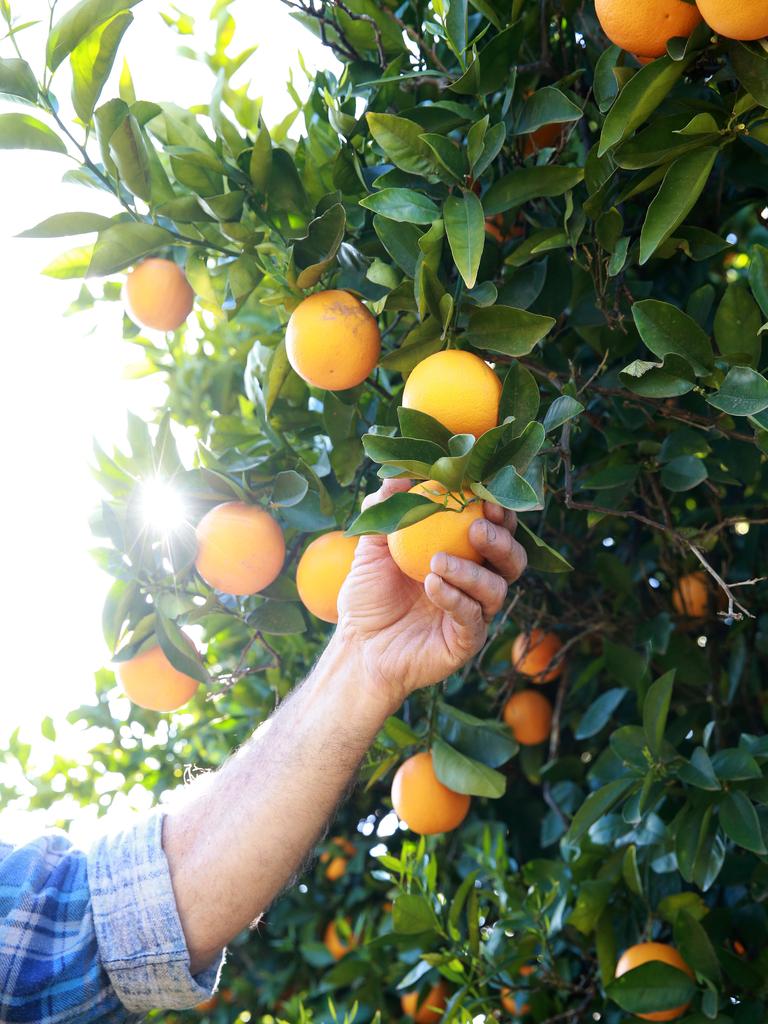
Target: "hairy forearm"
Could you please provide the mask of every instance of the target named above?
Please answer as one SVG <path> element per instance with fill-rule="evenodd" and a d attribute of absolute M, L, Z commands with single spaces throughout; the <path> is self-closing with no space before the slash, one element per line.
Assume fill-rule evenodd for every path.
<path fill-rule="evenodd" d="M 218 772 L 197 779 L 166 817 L 163 840 L 193 973 L 205 967 L 236 934 L 259 916 L 290 880 L 325 827 L 386 716 L 392 709 L 373 696 L 363 677 L 362 663 L 352 651 L 333 640 L 309 677 L 254 734 L 247 744 Z"/>

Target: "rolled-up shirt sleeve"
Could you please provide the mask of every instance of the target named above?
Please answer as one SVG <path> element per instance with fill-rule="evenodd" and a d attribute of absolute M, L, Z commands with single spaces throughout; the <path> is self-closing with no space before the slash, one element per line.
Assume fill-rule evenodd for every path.
<path fill-rule="evenodd" d="M 189 956 L 173 893 L 169 869 L 162 845 L 163 816 L 159 809 L 124 830 L 102 835 L 87 852 L 74 847 L 64 832 L 51 832 L 21 846 L 0 845 L 0 1020 L 13 1024 L 83 1024 L 138 1020 L 151 1009 L 184 1009 L 207 999 L 216 987 L 223 958 L 195 977 L 189 971 Z"/>

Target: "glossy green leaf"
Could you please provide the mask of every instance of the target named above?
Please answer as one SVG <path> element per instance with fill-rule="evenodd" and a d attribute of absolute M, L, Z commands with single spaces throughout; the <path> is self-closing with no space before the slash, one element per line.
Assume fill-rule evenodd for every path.
<path fill-rule="evenodd" d="M 582 110 L 564 93 L 559 89 L 553 86 L 545 86 L 532 93 L 525 102 L 519 119 L 516 126 L 516 134 L 530 133 L 545 125 L 565 123 L 577 121 L 582 117 Z"/>
<path fill-rule="evenodd" d="M 733 416 L 753 416 L 768 408 L 768 380 L 752 368 L 743 366 L 733 366 L 729 370 L 718 391 L 707 398 L 707 402 L 714 407 Z"/>
<path fill-rule="evenodd" d="M 72 75 L 72 100 L 74 108 L 83 123 L 90 121 L 96 103 L 111 72 L 119 45 L 125 32 L 134 19 L 130 11 L 122 11 L 98 27 L 79 42 L 70 55 Z"/>
<path fill-rule="evenodd" d="M 381 502 L 373 505 L 360 513 L 346 531 L 346 536 L 358 536 L 366 534 L 388 534 L 420 521 L 429 516 L 441 511 L 441 506 L 423 495 L 399 492 Z"/>
<path fill-rule="evenodd" d="M 474 309 L 470 314 L 467 330 L 464 335 L 465 340 L 476 348 L 513 356 L 520 356 L 529 354 L 538 342 L 546 336 L 555 324 L 554 318 L 503 305 L 495 305 L 490 307 Z"/>
<path fill-rule="evenodd" d="M 741 284 L 734 283 L 728 286 L 716 311 L 714 322 L 715 339 L 720 353 L 734 363 L 757 368 L 760 362 L 762 343 L 759 333 L 762 321 L 760 310 L 747 288 Z"/>
<path fill-rule="evenodd" d="M 110 218 L 97 214 L 85 212 L 69 213 L 55 214 L 39 223 L 34 227 L 21 232 L 17 237 L 38 238 L 60 237 L 99 232 L 111 226 Z"/>
<path fill-rule="evenodd" d="M 25 60 L 18 58 L 0 58 L 0 95 L 22 99 L 34 103 L 38 96 L 38 89 L 36 79 L 29 65 Z"/>
<path fill-rule="evenodd" d="M 89 277 L 105 276 L 130 266 L 142 257 L 149 255 L 173 243 L 175 237 L 163 228 L 143 223 L 127 222 L 114 225 L 101 232 L 94 247 L 87 275 Z"/>
<path fill-rule="evenodd" d="M 626 138 L 647 119 L 665 98 L 686 69 L 686 62 L 676 62 L 665 56 L 640 69 L 621 90 L 616 100 L 611 107 L 603 125 L 598 152 L 601 156 L 612 147 Z"/>
<path fill-rule="evenodd" d="M 569 395 L 561 395 L 556 398 L 549 407 L 544 417 L 543 425 L 545 432 L 549 433 L 576 417 L 585 410 L 583 404 Z"/>
<path fill-rule="evenodd" d="M 402 170 L 426 177 L 435 176 L 437 172 L 434 155 L 428 146 L 420 138 L 424 130 L 413 121 L 391 114 L 370 112 L 366 117 L 372 136 L 388 158 Z"/>
<path fill-rule="evenodd" d="M 643 702 L 642 711 L 643 725 L 648 746 L 653 756 L 658 757 L 661 752 L 669 711 L 675 675 L 674 670 L 666 673 L 652 684 L 647 693 Z"/>
<path fill-rule="evenodd" d="M 615 711 L 629 692 L 625 687 L 617 687 L 608 690 L 601 694 L 591 703 L 582 716 L 574 731 L 574 735 L 577 740 L 590 738 L 598 733 L 607 725 Z"/>
<path fill-rule="evenodd" d="M 67 153 L 66 146 L 59 136 L 41 121 L 27 114 L 13 113 L 0 114 L 0 149 L 28 149 L 48 151 L 59 153 Z"/>
<path fill-rule="evenodd" d="M 635 303 L 631 310 L 638 330 L 647 347 L 662 360 L 668 355 L 680 356 L 689 363 L 697 375 L 707 374 L 712 368 L 714 358 L 710 341 L 707 335 L 693 319 L 671 304 L 654 299 L 647 299 Z"/>
<path fill-rule="evenodd" d="M 580 167 L 547 166 L 545 167 L 526 167 L 515 170 L 492 185 L 483 199 L 483 204 L 487 217 L 506 211 L 534 199 L 545 197 L 559 197 L 583 180 L 584 172 Z"/>
<path fill-rule="evenodd" d="M 446 199 L 443 208 L 443 217 L 448 240 L 454 260 L 467 288 L 472 289 L 475 284 L 485 241 L 485 229 L 483 207 L 478 197 L 471 191 L 464 191 L 461 196 L 453 195 Z"/>
<path fill-rule="evenodd" d="M 695 986 L 689 975 L 661 961 L 650 961 L 626 973 L 607 986 L 606 992 L 621 1008 L 630 1013 L 653 1013 L 684 1005 L 690 1001 L 695 991 Z"/>
<path fill-rule="evenodd" d="M 754 806 L 748 796 L 740 790 L 732 790 L 723 797 L 719 812 L 722 828 L 728 837 L 739 846 L 747 850 L 760 854 L 768 852 L 765 845 L 760 823 Z"/>
<path fill-rule="evenodd" d="M 697 201 L 705 186 L 719 151 L 716 147 L 706 147 L 681 156 L 673 162 L 666 173 L 660 188 L 650 205 L 641 231 L 640 250 L 640 264 L 646 263 L 684 220 Z"/>
<path fill-rule="evenodd" d="M 113 18 L 117 14 L 135 6 L 140 0 L 80 0 L 63 15 L 54 25 L 48 37 L 46 51 L 47 65 L 53 72 L 78 44 L 101 25 Z"/>
<path fill-rule="evenodd" d="M 526 551 L 528 570 L 553 573 L 571 572 L 574 567 L 557 551 L 548 545 L 544 541 L 531 531 L 525 523 L 518 521 L 515 538 Z"/>
<path fill-rule="evenodd" d="M 158 610 L 155 619 L 157 640 L 163 652 L 175 669 L 205 685 L 210 685 L 211 681 L 207 671 L 197 655 L 192 644 L 183 633 L 176 622 Z"/>
<path fill-rule="evenodd" d="M 367 196 L 360 200 L 359 205 L 391 220 L 415 224 L 429 224 L 440 216 L 439 208 L 428 196 L 410 189 L 400 188 L 386 188 Z"/>
<path fill-rule="evenodd" d="M 466 756 L 438 737 L 432 744 L 432 757 L 435 773 L 440 781 L 454 792 L 496 799 L 504 794 L 506 787 L 506 780 L 503 774 L 472 758 Z"/>
<path fill-rule="evenodd" d="M 663 487 L 674 492 L 684 492 L 697 486 L 707 479 L 708 474 L 706 466 L 703 460 L 692 455 L 681 455 L 667 462 L 662 468 L 660 475 L 660 481 Z"/>

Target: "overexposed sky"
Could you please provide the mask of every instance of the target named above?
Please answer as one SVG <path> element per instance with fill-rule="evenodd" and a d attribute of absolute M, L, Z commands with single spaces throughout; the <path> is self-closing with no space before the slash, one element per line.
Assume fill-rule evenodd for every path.
<path fill-rule="evenodd" d="M 93 313 L 63 315 L 78 293 L 80 281 L 57 281 L 40 275 L 40 270 L 60 253 L 88 238 L 29 240 L 11 237 L 55 213 L 72 211 L 117 212 L 117 208 L 100 192 L 60 182 L 73 161 L 49 152 L 3 151 L 0 157 L 0 381 L 2 496 L 1 618 L 4 628 L 0 682 L 0 748 L 14 728 L 21 725 L 23 738 L 34 743 L 34 762 L 41 767 L 50 755 L 50 745 L 39 736 L 39 722 L 45 714 L 60 720 L 69 710 L 93 698 L 93 673 L 109 656 L 101 637 L 101 606 L 111 580 L 98 569 L 88 553 L 96 543 L 89 533 L 88 518 L 101 495 L 89 472 L 93 436 L 108 449 L 124 437 L 126 409 L 145 414 L 162 401 L 164 390 L 160 379 L 126 380 L 125 369 L 142 358 L 139 349 L 122 341 L 118 304 L 104 304 Z M 305 96 L 308 88 L 297 54 L 311 70 L 329 66 L 333 58 L 312 35 L 293 20 L 280 0 L 239 0 L 230 7 L 239 27 L 232 53 L 256 43 L 260 46 L 235 81 L 251 80 L 250 96 L 263 96 L 265 121 L 273 125 L 294 107 L 284 85 L 292 68 L 297 89 Z M 168 100 L 186 106 L 207 102 L 214 79 L 208 69 L 176 54 L 177 46 L 210 41 L 209 2 L 189 0 L 178 5 L 197 19 L 195 37 L 179 37 L 161 21 L 160 11 L 171 9 L 169 4 L 146 0 L 137 6 L 116 64 L 116 74 L 126 55 L 139 98 Z M 21 51 L 40 75 L 44 41 L 35 28 L 19 35 Z M 45 0 L 17 0 L 11 6 L 29 19 L 48 15 Z M 58 749 L 65 755 L 81 746 L 72 728 L 59 728 Z M 60 68 L 53 87 L 67 112 L 67 66 Z M 32 112 L 30 108 L 0 103 L 0 111 Z M 116 85 L 107 84 L 101 102 L 116 95 Z M 0 56 L 12 55 L 6 44 L 0 44 Z M 72 4 L 61 0 L 58 14 Z"/>

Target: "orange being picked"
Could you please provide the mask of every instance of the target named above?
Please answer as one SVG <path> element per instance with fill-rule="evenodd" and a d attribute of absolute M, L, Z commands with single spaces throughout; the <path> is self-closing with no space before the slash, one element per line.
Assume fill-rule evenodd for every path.
<path fill-rule="evenodd" d="M 286 333 L 286 346 L 289 362 L 296 373 L 312 386 L 334 391 L 352 388 L 363 382 L 375 367 L 379 358 L 381 345 L 379 328 L 374 317 L 356 297 L 343 290 L 326 290 L 309 295 L 295 308 L 288 322 Z"/>
<path fill-rule="evenodd" d="M 623 953 L 616 966 L 615 974 L 616 978 L 648 962 L 661 962 L 669 964 L 693 978 L 693 972 L 677 950 L 673 947 L 667 944 L 656 942 L 644 942 L 630 947 Z M 666 1022 L 674 1020 L 683 1015 L 689 1007 L 690 1003 L 685 1004 L 665 1010 L 639 1014 L 634 1015 L 645 1020 Z"/>
<path fill-rule="evenodd" d="M 330 921 L 326 927 L 323 938 L 323 942 L 331 956 L 336 960 L 340 960 L 358 945 L 358 939 L 351 931 L 348 937 L 345 935 L 340 934 L 335 921 Z"/>
<path fill-rule="evenodd" d="M 761 39 L 768 36 L 768 4 L 763 0 L 709 0 L 696 0 L 699 11 L 709 26 L 717 33 L 731 39 L 747 41 Z"/>
<path fill-rule="evenodd" d="M 346 537 L 342 531 L 332 531 L 313 540 L 304 551 L 297 566 L 296 581 L 300 599 L 310 612 L 325 622 L 334 623 L 338 621 L 337 603 L 340 590 L 350 570 L 359 537 Z"/>
<path fill-rule="evenodd" d="M 448 492 L 444 486 L 435 481 L 424 481 L 411 488 L 409 492 L 423 495 L 431 500 L 445 505 L 446 511 L 438 512 L 421 521 L 396 531 L 388 535 L 388 544 L 391 556 L 400 569 L 407 575 L 418 582 L 423 582 L 431 570 L 431 559 L 439 551 L 480 564 L 483 558 L 469 541 L 469 530 L 472 523 L 483 516 L 483 503 L 469 491 L 464 491 L 463 500 L 467 503 L 463 508 L 456 494 Z"/>
<path fill-rule="evenodd" d="M 276 521 L 262 507 L 241 502 L 226 502 L 211 509 L 199 522 L 196 532 L 198 550 L 195 563 L 198 573 L 208 585 L 227 594 L 243 596 L 256 593 L 264 589 L 276 579 L 282 568 L 285 556 L 285 545 L 282 530 Z"/>
<path fill-rule="evenodd" d="M 641 57 L 658 57 L 665 53 L 668 40 L 676 36 L 688 37 L 696 26 L 702 21 L 702 16 L 694 5 L 680 0 L 595 0 L 595 10 L 603 31 L 610 41 L 623 49 Z"/>
<path fill-rule="evenodd" d="M 434 770 L 431 752 L 421 752 L 412 756 L 400 765 L 393 779 L 391 794 L 393 807 L 398 817 L 404 821 L 412 831 L 422 835 L 429 835 L 452 831 L 462 823 L 470 808 L 470 796 L 456 792 L 445 786 L 437 777 Z"/>
<path fill-rule="evenodd" d="M 503 710 L 503 718 L 520 745 L 538 745 L 548 739 L 550 735 L 553 709 L 549 700 L 538 691 L 528 689 L 513 694 L 506 703 Z"/>
<path fill-rule="evenodd" d="M 199 684 L 197 680 L 177 670 L 171 663 L 158 644 L 143 651 L 126 661 L 116 663 L 115 669 L 117 678 L 130 700 L 139 707 L 160 712 L 169 712 L 177 710 L 189 701 L 196 691 Z M 190 648 L 197 654 L 193 644 L 189 641 Z"/>
<path fill-rule="evenodd" d="M 560 659 L 552 664 L 562 646 L 558 636 L 535 627 L 528 633 L 519 633 L 512 646 L 511 659 L 513 667 L 520 674 L 530 678 L 536 684 L 548 683 L 559 677 L 564 667 L 564 660 Z"/>
<path fill-rule="evenodd" d="M 127 274 L 123 295 L 128 314 L 140 326 L 166 331 L 176 330 L 185 322 L 194 304 L 194 294 L 182 269 L 173 260 L 151 257 L 143 261 Z"/>
<path fill-rule="evenodd" d="M 709 610 L 710 598 L 706 574 L 702 571 L 696 571 L 680 577 L 672 592 L 672 604 L 678 615 L 693 619 L 705 619 Z"/>
<path fill-rule="evenodd" d="M 454 434 L 469 433 L 477 437 L 498 424 L 500 399 L 502 388 L 500 379 L 486 362 L 474 353 L 457 350 L 445 350 L 429 356 L 417 364 L 408 376 L 402 398 L 402 406 L 429 414 Z"/>
<path fill-rule="evenodd" d="M 449 989 L 446 983 L 441 977 L 420 1000 L 418 991 L 406 992 L 401 998 L 401 1009 L 404 1014 L 411 1017 L 415 1024 L 430 1024 L 442 1017 L 446 1006 L 449 993 Z"/>
<path fill-rule="evenodd" d="M 325 851 L 320 855 L 320 862 L 327 865 L 324 876 L 331 881 L 336 881 L 345 875 L 349 859 L 356 853 L 356 848 L 350 841 L 343 837 L 334 837 L 331 841 L 337 852 Z"/>

